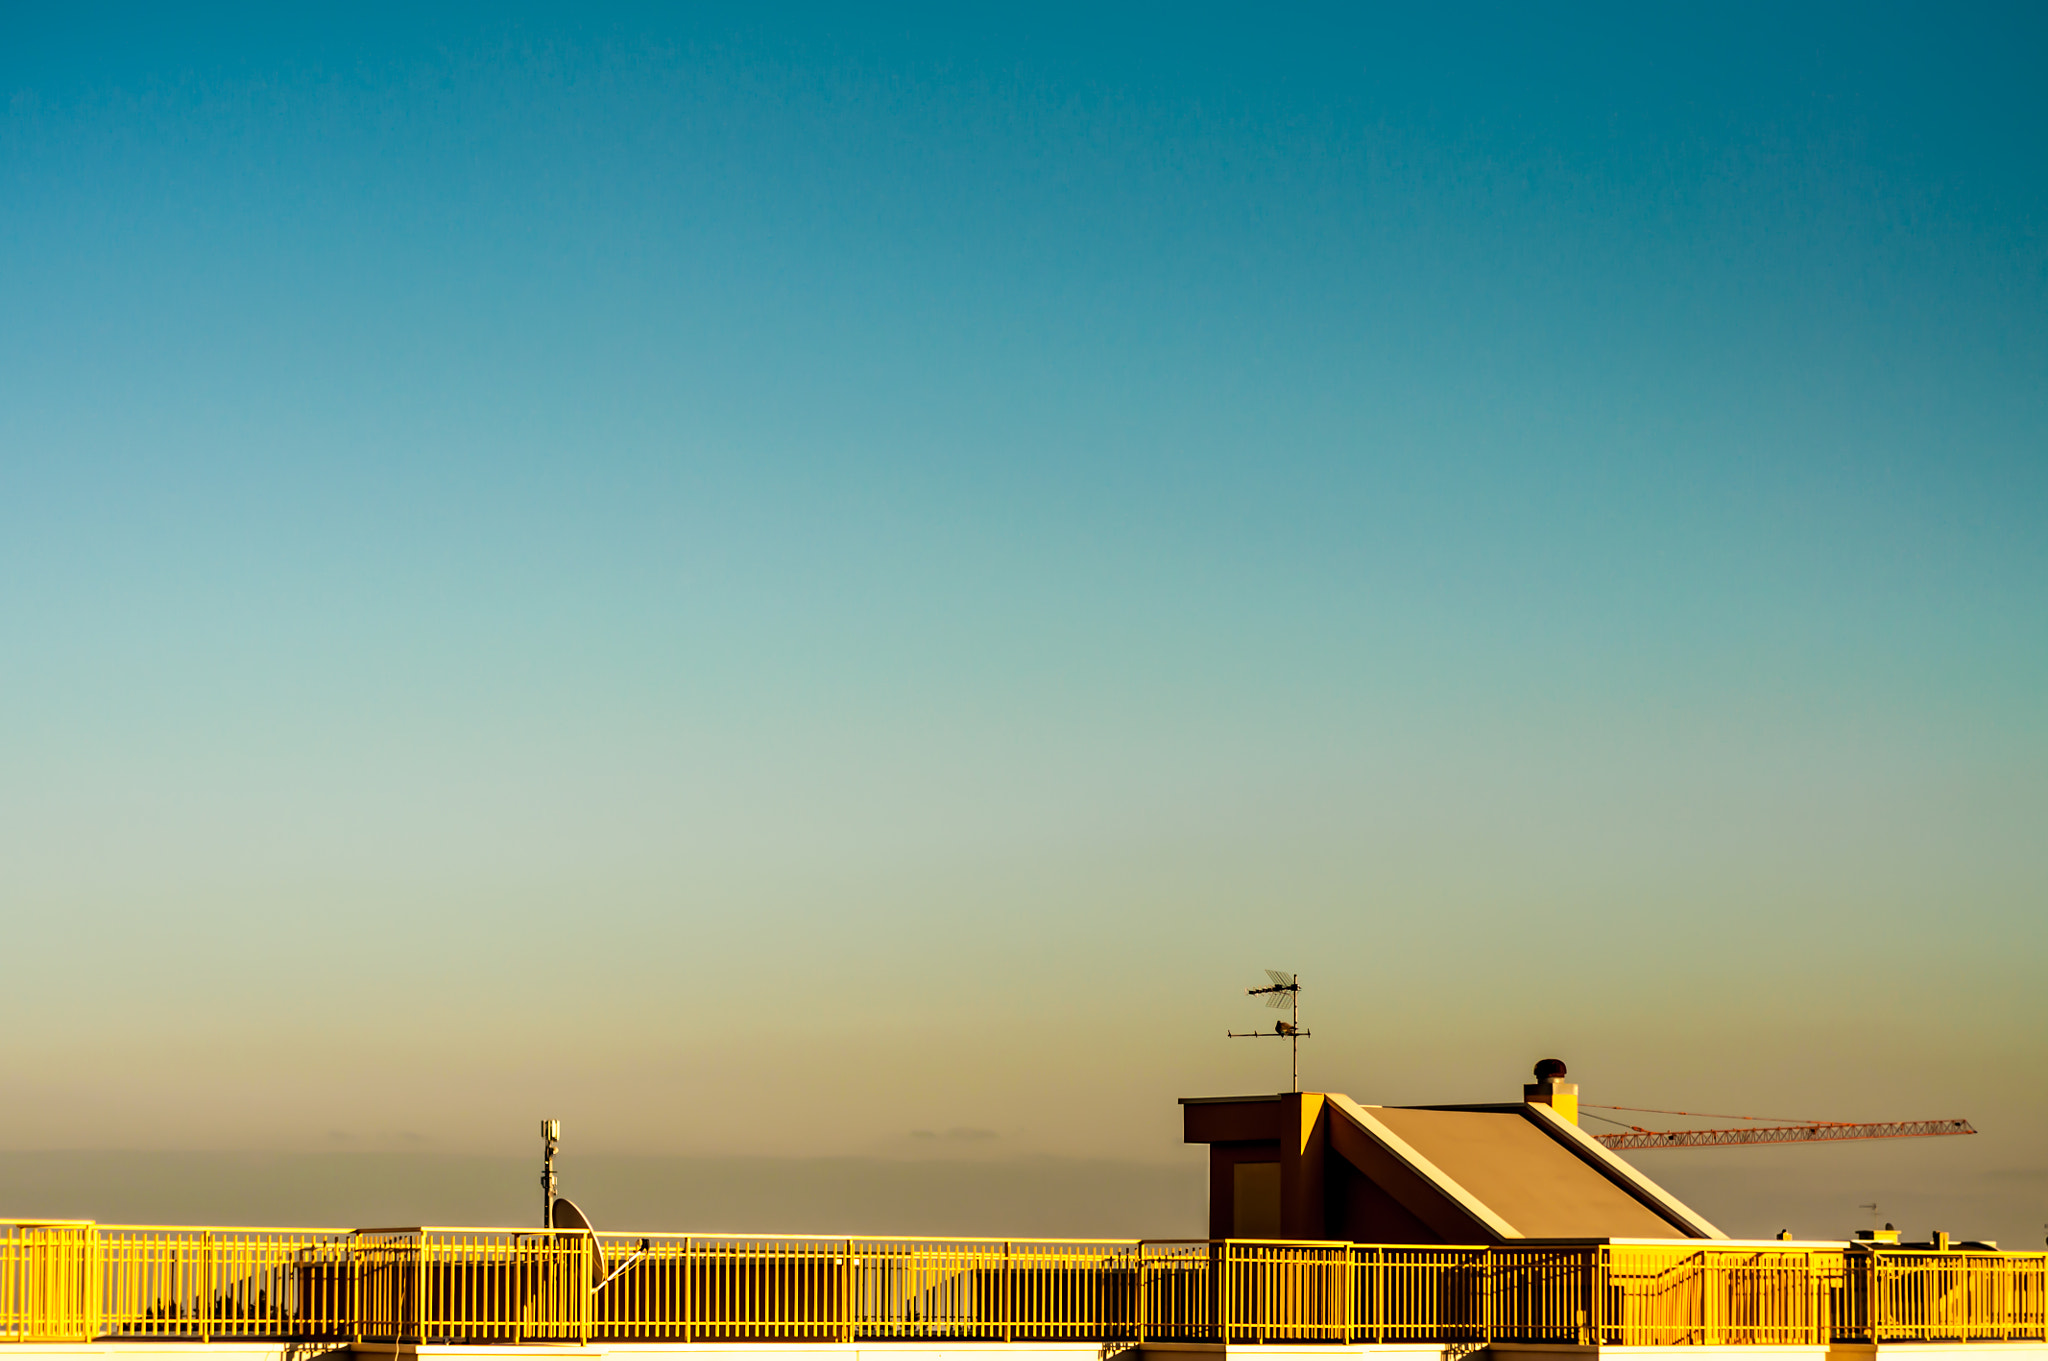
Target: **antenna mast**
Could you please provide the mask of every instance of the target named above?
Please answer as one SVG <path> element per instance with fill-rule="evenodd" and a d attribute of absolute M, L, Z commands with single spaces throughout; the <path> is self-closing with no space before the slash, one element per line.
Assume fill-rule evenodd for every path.
<path fill-rule="evenodd" d="M 561 1121 L 552 1119 L 543 1121 L 544 1156 L 541 1183 L 543 1190 L 543 1228 L 553 1228 L 557 1179 L 554 1164 L 561 1136 Z"/>
<path fill-rule="evenodd" d="M 1298 1042 L 1312 1033 L 1300 1029 L 1299 1002 L 1301 985 L 1296 974 L 1266 969 L 1271 985 L 1247 990 L 1247 995 L 1267 997 L 1267 1005 L 1272 1008 L 1291 1007 L 1291 1021 L 1276 1021 L 1273 1031 L 1227 1032 L 1228 1038 L 1284 1038 L 1290 1040 L 1292 1087 L 1293 1092 L 1300 1092 Z"/>

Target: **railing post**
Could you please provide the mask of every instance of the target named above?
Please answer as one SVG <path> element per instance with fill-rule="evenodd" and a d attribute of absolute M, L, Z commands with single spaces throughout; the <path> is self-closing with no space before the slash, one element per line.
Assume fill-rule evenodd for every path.
<path fill-rule="evenodd" d="M 840 1339 L 842 1343 L 852 1343 L 855 1337 L 855 1301 L 856 1297 L 855 1276 L 856 1269 L 855 1242 L 850 1238 L 845 1242 L 840 1299 Z"/>
<path fill-rule="evenodd" d="M 1357 1291 L 1356 1287 L 1357 1267 L 1355 1250 L 1347 1244 L 1342 1250 L 1342 1285 L 1344 1294 L 1342 1342 L 1348 1346 L 1355 1342 Z"/>
<path fill-rule="evenodd" d="M 2048 1253 L 2036 1258 L 2035 1284 L 2032 1299 L 2034 1316 L 2032 1334 L 2037 1340 L 2048 1341 Z"/>
<path fill-rule="evenodd" d="M 105 1248 L 96 1223 L 86 1228 L 86 1282 L 84 1330 L 88 1341 L 96 1339 L 104 1328 Z"/>
<path fill-rule="evenodd" d="M 1829 1323 L 1825 1277 L 1819 1266 L 1816 1251 L 1808 1248 L 1803 1254 L 1805 1265 L 1806 1295 L 1808 1307 L 1808 1345 L 1825 1346 L 1830 1342 L 1832 1329 Z"/>
<path fill-rule="evenodd" d="M 1346 1331 L 1344 1341 L 1348 1346 L 1356 1342 L 1359 1325 L 1358 1254 L 1353 1246 L 1347 1245 L 1344 1249 L 1344 1260 L 1346 1299 Z"/>
<path fill-rule="evenodd" d="M 1597 1249 L 1589 1247 L 1581 1250 L 1581 1258 L 1578 1265 L 1580 1302 L 1578 1318 L 1577 1343 L 1582 1346 L 1592 1345 L 1594 1341 L 1592 1316 L 1595 1286 L 1594 1257 Z"/>
<path fill-rule="evenodd" d="M 213 1236 L 211 1230 L 204 1230 L 201 1235 L 200 1258 L 198 1273 L 199 1303 L 202 1342 L 212 1341 L 213 1306 L 212 1289 L 214 1271 Z"/>
<path fill-rule="evenodd" d="M 1702 1249 L 1698 1254 L 1700 1287 L 1698 1295 L 1699 1314 L 1695 1324 L 1699 1341 L 1707 1345 L 1716 1345 L 1719 1340 L 1720 1293 L 1727 1287 L 1724 1281 L 1717 1281 L 1718 1274 L 1713 1255 Z"/>
<path fill-rule="evenodd" d="M 2048 1341 L 2048 1253 L 2036 1258 L 2035 1282 L 2032 1298 L 2034 1313 L 2032 1335 L 2036 1340 Z"/>
<path fill-rule="evenodd" d="M 695 1323 L 696 1311 L 694 1303 L 697 1286 L 691 1250 L 692 1238 L 686 1234 L 682 1239 L 679 1263 L 679 1299 L 683 1337 L 686 1343 L 695 1342 Z"/>
<path fill-rule="evenodd" d="M 1013 1249 L 1011 1240 L 1005 1240 L 1003 1246 L 1003 1258 L 1001 1302 L 1003 1322 L 1002 1335 L 1005 1343 L 1014 1341 L 1015 1321 L 1015 1312 L 1013 1281 Z"/>
<path fill-rule="evenodd" d="M 594 1269 L 600 1260 L 595 1232 L 587 1232 L 581 1236 L 581 1249 L 576 1277 L 579 1309 L 578 1332 L 579 1345 L 588 1346 L 591 1334 L 592 1321 L 596 1300 L 593 1279 L 596 1273 Z"/>
<path fill-rule="evenodd" d="M 1232 1339 L 1233 1323 L 1232 1298 L 1234 1290 L 1234 1257 L 1232 1241 L 1227 1239 L 1222 1242 L 1220 1262 L 1221 1283 L 1218 1298 L 1218 1305 L 1221 1324 L 1221 1341 L 1227 1349 Z"/>
<path fill-rule="evenodd" d="M 1611 1249 L 1604 1244 L 1592 1249 L 1589 1273 L 1593 1292 L 1589 1300 L 1588 1310 L 1591 1336 L 1589 1341 L 1596 1345 L 1604 1342 L 1607 1329 L 1606 1304 L 1610 1293 L 1609 1282 Z"/>
<path fill-rule="evenodd" d="M 1388 1310 L 1388 1275 L 1384 1245 L 1374 1248 L 1375 1260 L 1375 1288 L 1374 1293 L 1377 1342 L 1385 1344 Z"/>
<path fill-rule="evenodd" d="M 1482 1339 L 1489 1347 L 1495 1340 L 1495 1311 L 1494 1288 L 1495 1265 L 1491 1246 L 1482 1250 L 1480 1280 L 1482 1307 Z"/>
<path fill-rule="evenodd" d="M 363 1327 L 364 1313 L 360 1263 L 360 1232 L 351 1234 L 345 1252 L 344 1280 L 349 1300 L 349 1313 L 352 1324 L 353 1343 L 359 1349 L 364 1342 Z"/>
<path fill-rule="evenodd" d="M 1141 1347 L 1147 1342 L 1149 1320 L 1148 1305 L 1146 1244 L 1141 1239 L 1137 1247 L 1133 1311 L 1136 1343 Z"/>

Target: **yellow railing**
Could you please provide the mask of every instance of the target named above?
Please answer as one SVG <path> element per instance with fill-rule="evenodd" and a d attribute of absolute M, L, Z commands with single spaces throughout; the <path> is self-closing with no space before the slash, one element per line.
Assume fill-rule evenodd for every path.
<path fill-rule="evenodd" d="M 95 1338 L 262 1339 L 437 1343 L 728 1342 L 914 1340 L 1146 1342 L 1391 1342 L 1673 1345 L 1821 1345 L 1833 1341 L 2048 1341 L 2048 1255 L 1721 1243 L 1560 1243 L 1458 1248 L 1255 1240 L 953 1240 L 712 1235 L 625 1235 L 480 1229 L 300 1230 L 150 1227 L 0 1221 L 0 1341 L 90 1340 Z"/>
<path fill-rule="evenodd" d="M 1627 1345 L 1800 1345 L 1833 1339 L 1836 1330 L 1830 1295 L 1846 1260 L 1841 1252 L 1807 1249 L 1707 1248 L 1676 1255 L 1665 1247 L 1619 1246 L 1609 1249 L 1593 1294 L 1589 1331 L 1601 1339 Z"/>
<path fill-rule="evenodd" d="M 1859 1294 L 1871 1336 L 1887 1339 L 1938 1341 L 1993 1341 L 2038 1340 L 2044 1338 L 2044 1313 L 2048 1313 L 2048 1281 L 2044 1281 L 2043 1254 L 1909 1250 L 1857 1255 L 1869 1257 Z"/>
<path fill-rule="evenodd" d="M 101 1336 L 141 1338 L 318 1338 L 344 1335 L 355 1312 L 350 1233 L 342 1230 L 119 1226 L 101 1225 L 96 1227 L 99 1276 L 96 1305 Z"/>
<path fill-rule="evenodd" d="M 100 1334 L 100 1261 L 96 1225 L 82 1221 L 15 1221 L 0 1223 L 0 1340 L 88 1341 Z"/>
<path fill-rule="evenodd" d="M 1129 1334 L 1139 1245 L 1129 1240 L 950 1240 L 662 1235 L 639 1237 L 599 1235 L 590 1241 L 592 1292 L 587 1335 L 594 1340 L 651 1339 L 702 1341 L 970 1339 L 988 1341 L 1109 1339 Z"/>

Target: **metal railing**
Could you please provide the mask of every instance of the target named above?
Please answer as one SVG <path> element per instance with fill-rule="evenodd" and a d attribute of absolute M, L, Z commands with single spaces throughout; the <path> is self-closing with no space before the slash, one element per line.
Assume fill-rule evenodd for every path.
<path fill-rule="evenodd" d="M 84 1221 L 15 1221 L 0 1223 L 0 1340 L 85 1341 L 99 1335 L 100 1262 L 95 1224 Z"/>
<path fill-rule="evenodd" d="M 1937 1341 L 2014 1341 L 2043 1339 L 2048 1290 L 2043 1271 L 2044 1254 L 1904 1250 L 1854 1254 L 1869 1261 L 1859 1276 L 1851 1274 L 1849 1291 L 1856 1317 L 1867 1322 L 1864 1337 L 1888 1340 Z"/>
<path fill-rule="evenodd" d="M 2048 1341 L 2048 1255 L 1720 1243 L 1552 1243 L 1473 1248 L 1250 1240 L 975 1240 L 713 1235 L 629 1235 L 446 1228 L 359 1230 L 176 1228 L 0 1221 L 0 1341 L 82 1341 L 100 1338 L 458 1343 L 985 1341 L 1439 1343 L 1477 1346 L 1495 1342 L 1638 1345 L 1815 1345 L 1851 1341 Z"/>
<path fill-rule="evenodd" d="M 87 1222 L 0 1222 L 0 1340 L 91 1340 L 96 1338 L 259 1339 L 346 1336 L 358 1305 L 351 1287 L 351 1231 L 99 1225 Z"/>

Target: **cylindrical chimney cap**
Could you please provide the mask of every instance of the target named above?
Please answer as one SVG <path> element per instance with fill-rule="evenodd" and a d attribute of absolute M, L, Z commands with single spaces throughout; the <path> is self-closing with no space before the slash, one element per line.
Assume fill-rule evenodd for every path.
<path fill-rule="evenodd" d="M 1563 1061 L 1555 1058 L 1546 1058 L 1538 1062 L 1534 1068 L 1534 1075 L 1538 1082 L 1553 1081 L 1566 1075 L 1567 1067 Z"/>

